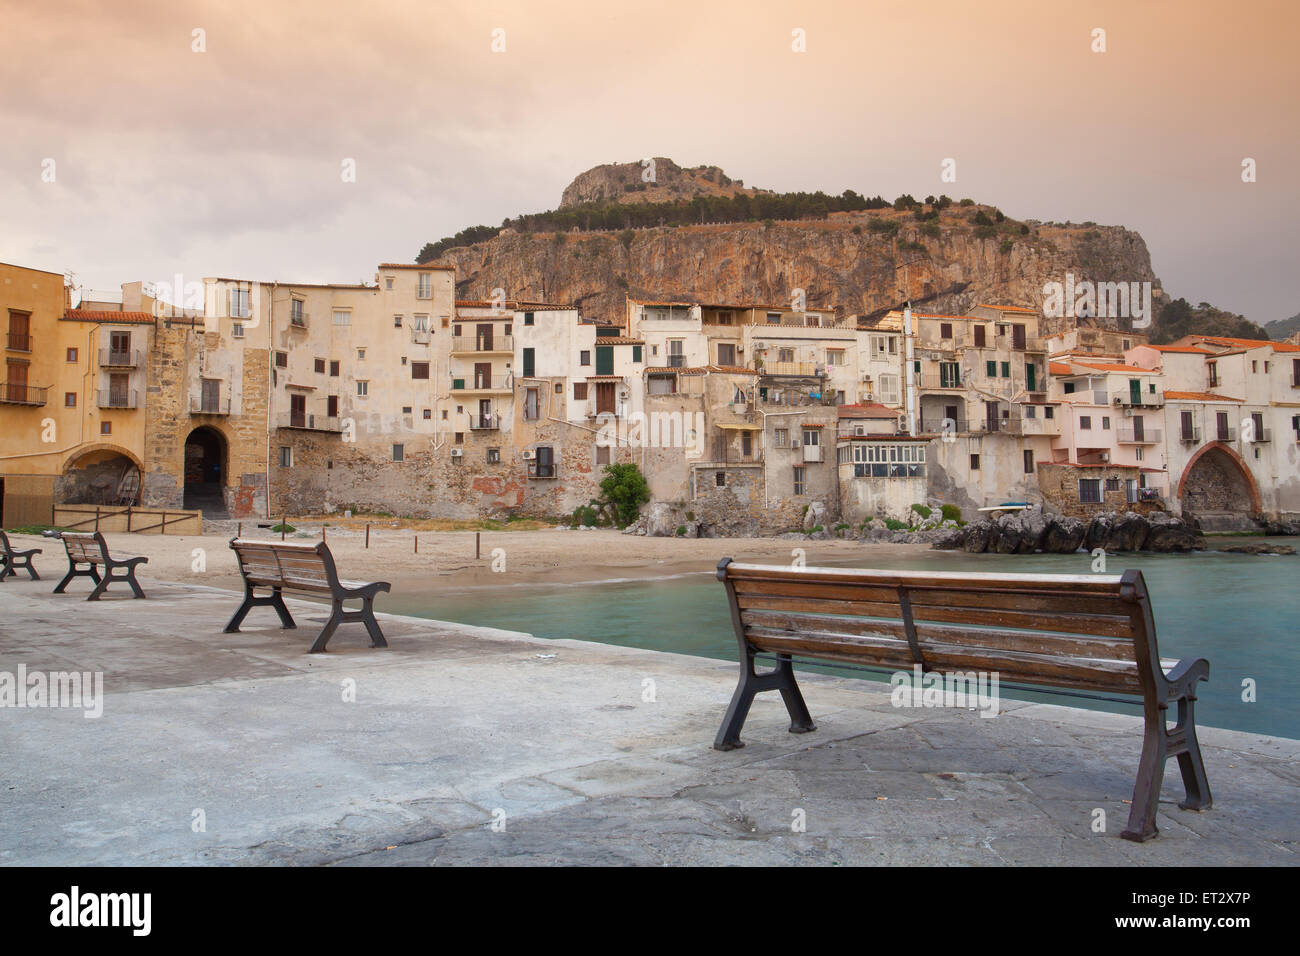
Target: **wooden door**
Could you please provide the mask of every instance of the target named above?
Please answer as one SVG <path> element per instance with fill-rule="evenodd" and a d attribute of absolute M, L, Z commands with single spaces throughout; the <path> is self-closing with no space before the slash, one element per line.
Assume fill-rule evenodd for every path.
<path fill-rule="evenodd" d="M 597 414 L 604 412 L 612 413 L 616 412 L 615 395 L 615 382 L 598 382 L 596 386 L 596 410 Z"/>

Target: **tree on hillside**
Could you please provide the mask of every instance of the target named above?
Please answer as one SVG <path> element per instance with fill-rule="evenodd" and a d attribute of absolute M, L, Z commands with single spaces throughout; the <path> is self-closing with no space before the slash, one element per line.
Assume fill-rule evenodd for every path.
<path fill-rule="evenodd" d="M 1152 344 L 1167 344 L 1187 335 L 1197 334 L 1254 339 L 1265 339 L 1269 337 L 1264 329 L 1240 315 L 1221 310 L 1205 302 L 1194 307 L 1182 297 L 1168 303 L 1161 309 L 1152 326 L 1150 340 Z"/>
<path fill-rule="evenodd" d="M 650 493 L 644 477 L 635 463 L 606 465 L 600 486 L 603 502 L 609 504 L 614 510 L 619 527 L 625 527 L 635 521 L 638 517 L 640 506 L 650 500 Z"/>

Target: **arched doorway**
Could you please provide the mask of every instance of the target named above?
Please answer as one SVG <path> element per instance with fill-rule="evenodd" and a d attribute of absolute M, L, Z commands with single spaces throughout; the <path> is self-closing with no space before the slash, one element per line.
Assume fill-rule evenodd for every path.
<path fill-rule="evenodd" d="M 184 452 L 184 508 L 202 510 L 206 517 L 223 518 L 227 516 L 224 489 L 226 482 L 227 458 L 227 445 L 224 436 L 217 430 L 209 426 L 202 426 L 193 430 L 186 438 Z"/>
<path fill-rule="evenodd" d="M 55 500 L 60 504 L 139 505 L 140 481 L 141 471 L 139 463 L 125 450 L 115 446 L 94 446 L 79 453 L 68 459 L 55 486 Z"/>
<path fill-rule="evenodd" d="M 1260 495 L 1255 480 L 1239 457 L 1227 446 L 1216 443 L 1202 448 L 1189 462 L 1180 480 L 1178 492 L 1182 510 L 1200 517 L 1211 516 L 1230 516 L 1242 519 L 1261 511 Z"/>

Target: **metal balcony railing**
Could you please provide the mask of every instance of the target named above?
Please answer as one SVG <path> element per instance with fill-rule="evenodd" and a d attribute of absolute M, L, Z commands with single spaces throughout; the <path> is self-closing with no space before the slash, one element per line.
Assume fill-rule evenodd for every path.
<path fill-rule="evenodd" d="M 1200 427 L 1194 427 L 1190 429 L 1181 429 L 1179 436 L 1181 442 L 1188 443 L 1200 443 L 1202 434 Z"/>
<path fill-rule="evenodd" d="M 141 352 L 137 350 L 120 350 L 108 348 L 99 350 L 99 367 L 136 368 L 141 364 Z"/>
<path fill-rule="evenodd" d="M 190 406 L 192 414 L 225 415 L 229 415 L 231 410 L 231 401 L 229 397 L 205 400 L 197 397 L 191 397 Z"/>
<path fill-rule="evenodd" d="M 29 334 L 9 332 L 7 335 L 7 348 L 11 350 L 28 352 L 32 351 L 33 337 Z"/>
<path fill-rule="evenodd" d="M 335 433 L 341 432 L 341 426 L 328 416 L 311 413 L 289 411 L 276 414 L 276 427 L 308 430 Z"/>
<path fill-rule="evenodd" d="M 462 377 L 454 377 L 452 381 L 452 391 L 460 391 L 509 390 L 513 388 L 513 375 L 485 376 L 470 375 Z"/>
<path fill-rule="evenodd" d="M 102 408 L 125 409 L 133 409 L 137 408 L 138 393 L 133 390 L 110 389 L 98 390 L 98 406 Z"/>
<path fill-rule="evenodd" d="M 1130 427 L 1117 429 L 1118 442 L 1128 444 L 1155 444 L 1162 441 L 1162 431 L 1158 429 L 1144 429 L 1140 431 Z"/>
<path fill-rule="evenodd" d="M 500 421 L 499 416 L 492 414 L 487 415 L 472 415 L 470 423 L 471 430 L 498 430 L 500 427 Z"/>
<path fill-rule="evenodd" d="M 1231 442 L 1236 440 L 1236 429 L 1230 425 L 1225 427 L 1217 427 L 1212 432 L 1213 440 L 1224 442 Z"/>
<path fill-rule="evenodd" d="M 0 382 L 0 403 L 17 405 L 42 406 L 46 405 L 46 397 L 47 387 L 34 387 L 21 383 Z"/>
<path fill-rule="evenodd" d="M 453 337 L 451 348 L 453 352 L 513 352 L 514 347 L 512 335 L 477 336 L 461 335 Z"/>
<path fill-rule="evenodd" d="M 766 363 L 760 370 L 763 375 L 774 376 L 825 377 L 825 370 L 815 363 L 799 362 L 787 362 L 778 361 Z"/>

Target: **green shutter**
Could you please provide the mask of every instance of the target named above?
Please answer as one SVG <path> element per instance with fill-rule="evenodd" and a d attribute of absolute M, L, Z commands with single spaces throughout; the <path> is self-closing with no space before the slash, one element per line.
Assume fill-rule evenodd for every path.
<path fill-rule="evenodd" d="M 613 346 L 598 346 L 596 348 L 596 375 L 613 375 L 614 361 Z"/>
<path fill-rule="evenodd" d="M 1027 376 L 1028 390 L 1032 391 L 1036 391 L 1036 367 L 1032 364 L 1027 363 L 1026 368 Z"/>
<path fill-rule="evenodd" d="M 633 347 L 633 363 L 642 363 L 642 346 L 637 345 Z"/>
<path fill-rule="evenodd" d="M 995 360 L 988 360 L 986 363 L 986 377 L 993 378 L 997 376 L 997 364 Z"/>
<path fill-rule="evenodd" d="M 1001 362 L 1001 377 L 1006 378 L 1010 378 L 1009 362 Z"/>
<path fill-rule="evenodd" d="M 535 376 L 535 348 L 523 348 L 523 376 L 528 377 Z"/>

